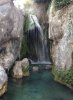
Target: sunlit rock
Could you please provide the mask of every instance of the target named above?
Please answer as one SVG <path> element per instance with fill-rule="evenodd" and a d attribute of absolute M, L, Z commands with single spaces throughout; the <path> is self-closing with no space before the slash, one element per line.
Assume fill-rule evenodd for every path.
<path fill-rule="evenodd" d="M 13 70 L 13 77 L 16 78 L 23 78 L 23 76 L 29 76 L 29 62 L 27 58 L 24 58 L 22 61 L 18 61 L 16 62 L 14 67 Z"/>

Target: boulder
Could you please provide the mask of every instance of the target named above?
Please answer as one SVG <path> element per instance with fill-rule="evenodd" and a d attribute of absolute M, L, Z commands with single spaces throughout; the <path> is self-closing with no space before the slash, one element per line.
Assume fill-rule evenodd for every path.
<path fill-rule="evenodd" d="M 13 77 L 18 79 L 19 78 L 23 78 L 25 76 L 29 76 L 29 68 L 28 70 L 29 66 L 29 62 L 27 58 L 22 59 L 24 60 L 18 61 L 16 62 L 14 67 L 13 70 Z"/>
<path fill-rule="evenodd" d="M 15 64 L 14 68 L 13 69 L 13 77 L 18 78 L 22 78 L 23 76 L 22 68 L 21 65 L 21 61 L 17 61 Z"/>
<path fill-rule="evenodd" d="M 68 5 L 64 7 L 59 9 L 55 9 L 55 5 L 54 1 L 56 0 L 53 0 L 53 1 L 50 8 L 49 19 L 49 37 L 52 41 L 53 39 L 53 42 L 51 50 L 52 59 L 54 64 L 53 69 L 53 73 L 55 77 L 55 80 L 59 81 L 59 82 L 64 84 L 70 87 L 71 87 L 71 86 L 73 83 L 73 12 L 72 8 L 73 10 L 73 6 L 72 4 L 68 4 Z"/>
<path fill-rule="evenodd" d="M 30 72 L 29 74 L 29 60 L 26 58 L 24 58 L 21 62 L 22 69 L 23 73 L 23 76 L 29 76 Z"/>

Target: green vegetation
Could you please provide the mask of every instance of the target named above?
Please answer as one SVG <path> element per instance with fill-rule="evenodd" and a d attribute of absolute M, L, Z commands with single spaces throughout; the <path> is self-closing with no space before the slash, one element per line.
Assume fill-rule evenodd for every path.
<path fill-rule="evenodd" d="M 57 70 L 55 66 L 53 66 L 53 70 L 52 71 L 55 77 L 55 81 L 56 80 L 65 84 L 66 85 L 72 85 L 73 83 L 73 66 L 69 69 L 71 70 L 66 70 L 68 71 L 64 70 L 63 71 L 61 70 L 62 71 Z"/>
<path fill-rule="evenodd" d="M 23 36 L 24 34 L 22 41 L 20 53 L 20 59 L 22 59 L 27 56 L 28 56 L 29 52 L 28 43 L 27 38 L 27 34 L 26 33 L 30 30 L 34 29 L 35 25 L 33 20 L 31 18 L 33 17 L 30 17 L 27 13 L 25 17 L 24 20 L 25 18 L 24 23 L 24 30 L 23 28 L 24 33 Z M 33 57 L 35 55 L 35 51 L 32 47 L 32 49 Z"/>
<path fill-rule="evenodd" d="M 28 49 L 26 36 L 23 36 L 21 44 L 20 57 L 21 60 L 22 58 L 23 60 L 24 56 L 25 58 L 28 53 Z M 25 33 L 28 27 L 28 21 L 27 23 L 28 19 L 28 16 L 26 15 L 24 19 L 25 19 L 24 22 L 24 27 L 23 25 L 24 29 L 23 28 L 24 33 Z"/>
<path fill-rule="evenodd" d="M 20 59 L 22 59 L 28 55 L 28 50 L 30 49 L 28 49 L 26 37 L 23 36 L 21 47 L 20 54 Z"/>
<path fill-rule="evenodd" d="M 69 70 L 64 70 L 60 69 L 58 70 L 55 65 L 52 67 L 52 72 L 55 77 L 55 81 L 56 80 L 65 84 L 66 85 L 70 85 L 70 87 L 73 83 L 73 51 L 72 53 L 72 65 Z"/>
<path fill-rule="evenodd" d="M 30 20 L 28 15 L 27 13 L 25 17 L 24 20 L 25 18 L 24 23 L 24 30 L 23 28 L 24 33 L 23 36 L 24 34 L 22 41 L 20 54 L 20 59 L 22 59 L 27 56 L 28 56 L 29 50 L 27 41 L 27 37 L 25 33 L 27 32 L 29 28 L 29 24 Z"/>
<path fill-rule="evenodd" d="M 58 9 L 64 8 L 63 7 L 68 5 L 73 2 L 73 0 L 55 0 L 55 7 Z"/>
<path fill-rule="evenodd" d="M 28 14 L 25 16 L 24 27 L 24 32 L 26 32 L 35 28 L 35 23 L 33 17 L 32 16 L 34 15 Z"/>
<path fill-rule="evenodd" d="M 26 67 L 28 68 L 22 67 L 23 74 L 24 73 L 26 72 L 29 71 L 29 66 Z"/>
<path fill-rule="evenodd" d="M 20 53 L 20 59 L 22 59 L 27 56 L 28 56 L 29 48 L 28 50 L 27 39 L 26 35 L 23 34 L 23 39 L 22 40 Z M 28 14 L 27 14 L 24 19 L 25 19 L 24 22 L 24 27 L 23 31 L 25 31 L 23 33 L 27 32 L 28 31 L 29 23 L 29 19 Z"/>
<path fill-rule="evenodd" d="M 24 34 L 27 30 L 28 32 L 29 22 L 29 18 L 27 14 L 24 19 L 25 19 L 24 24 Z"/>
<path fill-rule="evenodd" d="M 72 63 L 73 61 L 73 51 L 72 53 Z"/>

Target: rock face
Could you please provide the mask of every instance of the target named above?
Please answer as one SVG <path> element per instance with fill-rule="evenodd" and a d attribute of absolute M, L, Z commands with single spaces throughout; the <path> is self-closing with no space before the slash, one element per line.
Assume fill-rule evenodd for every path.
<path fill-rule="evenodd" d="M 23 27 L 24 18 L 20 10 L 15 7 L 13 3 L 13 0 L 0 0 L 0 96 L 5 93 L 5 92 L 7 89 L 7 76 L 5 72 L 5 70 L 9 70 L 15 61 L 19 56 L 20 50 L 21 41 L 22 37 Z"/>
<path fill-rule="evenodd" d="M 16 8 L 15 7 L 12 1 L 10 0 L 1 0 L 0 3 L 0 65 L 7 69 L 11 68 L 10 67 L 14 62 L 18 56 L 19 54 L 20 48 L 20 44 L 22 35 L 23 25 L 23 16 L 21 12 Z"/>
<path fill-rule="evenodd" d="M 13 70 L 13 77 L 16 78 L 23 78 L 23 76 L 29 76 L 29 68 L 28 70 L 29 66 L 29 62 L 27 58 L 25 58 L 21 61 L 18 61 L 16 62 L 14 67 Z"/>
<path fill-rule="evenodd" d="M 4 94 L 7 90 L 7 82 L 8 80 L 7 75 L 3 67 L 1 65 L 0 68 L 0 96 Z"/>
<path fill-rule="evenodd" d="M 52 49 L 52 53 L 51 51 L 52 58 L 54 65 L 53 72 L 55 76 L 55 79 L 58 81 L 71 87 L 71 86 L 73 83 L 73 12 L 72 8 L 73 10 L 73 5 L 69 4 L 69 5 L 62 8 L 58 10 L 59 9 L 55 9 L 55 6 L 54 1 L 56 0 L 53 0 L 53 1 L 50 8 L 49 19 L 49 36 L 50 36 L 49 38 L 53 40 Z"/>
<path fill-rule="evenodd" d="M 33 8 L 33 14 L 36 15 L 36 16 L 40 22 L 41 24 L 46 23 L 48 22 L 48 18 L 47 14 L 48 4 L 49 6 L 48 2 L 46 3 L 41 3 L 43 2 L 39 3 L 34 3 L 32 10 Z"/>
<path fill-rule="evenodd" d="M 28 14 L 35 15 L 36 16 L 41 24 L 49 22 L 48 21 L 48 17 L 47 13 L 48 5 L 50 4 L 50 0 L 45 1 L 47 0 L 44 1 L 40 0 L 42 1 L 38 0 L 40 1 L 36 0 L 30 0 L 31 4 L 30 2 L 29 6 L 27 5 L 26 7 L 26 4 L 24 8 L 26 13 L 26 14 L 30 15 Z M 33 1 L 34 1 L 34 2 L 33 3 Z"/>

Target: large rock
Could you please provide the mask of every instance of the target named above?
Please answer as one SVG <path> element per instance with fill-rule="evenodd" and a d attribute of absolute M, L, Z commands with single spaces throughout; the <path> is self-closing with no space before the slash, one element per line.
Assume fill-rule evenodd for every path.
<path fill-rule="evenodd" d="M 7 90 L 7 82 L 8 80 L 7 75 L 5 71 L 1 65 L 0 68 L 0 96 L 2 96 Z"/>
<path fill-rule="evenodd" d="M 0 0 L 0 96 L 4 94 L 7 90 L 7 76 L 5 72 L 5 70 L 9 70 L 19 56 L 20 54 L 20 50 L 22 37 L 23 27 L 24 17 L 20 9 L 16 8 L 13 3 L 13 0 Z"/>
<path fill-rule="evenodd" d="M 29 68 L 28 70 L 29 66 L 29 62 L 27 58 L 25 58 L 21 61 L 18 61 L 16 62 L 14 67 L 13 70 L 13 77 L 16 78 L 23 78 L 23 76 L 29 76 Z"/>
<path fill-rule="evenodd" d="M 14 6 L 13 1 L 14 0 L 0 0 L 0 65 L 4 67 L 5 69 L 9 69 L 14 62 L 18 57 L 20 52 L 20 46 L 22 37 L 23 27 L 23 20 L 24 18 L 21 11 Z"/>
<path fill-rule="evenodd" d="M 50 10 L 49 17 L 49 38 L 53 40 L 52 48 L 51 52 L 52 58 L 54 65 L 53 72 L 55 76 L 55 80 L 56 80 L 71 87 L 71 86 L 73 83 L 73 12 L 72 8 L 73 10 L 73 5 L 69 5 L 62 8 L 58 10 L 59 9 L 55 9 L 55 6 L 54 1 L 56 0 L 53 0 Z"/>

